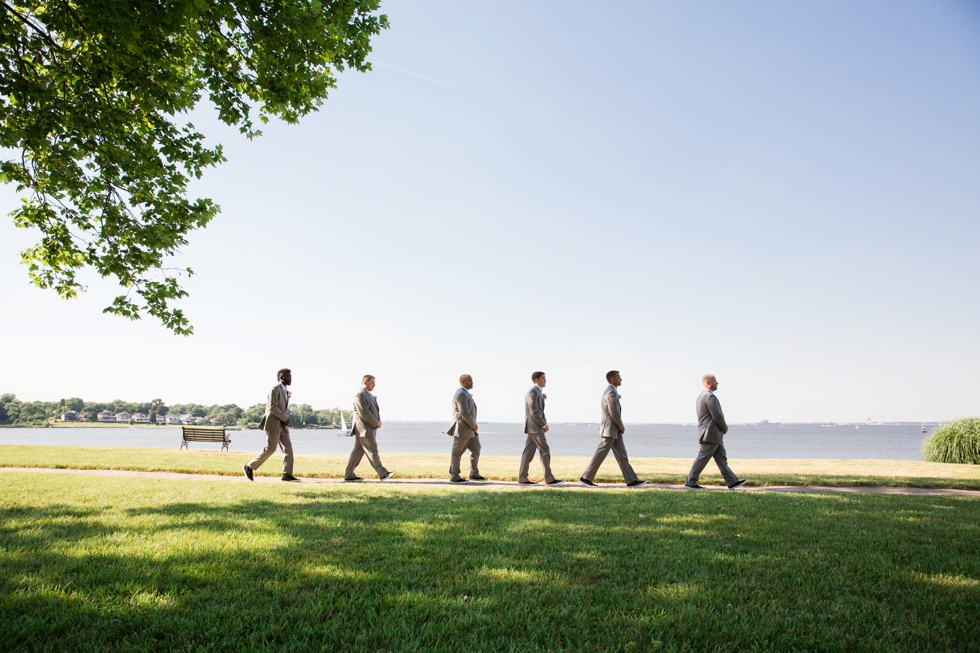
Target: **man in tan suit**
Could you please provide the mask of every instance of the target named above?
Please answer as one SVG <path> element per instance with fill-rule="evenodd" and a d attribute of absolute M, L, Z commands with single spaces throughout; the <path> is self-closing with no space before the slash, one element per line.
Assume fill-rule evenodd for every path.
<path fill-rule="evenodd" d="M 277 447 L 281 445 L 284 453 L 282 481 L 295 482 L 299 480 L 292 475 L 293 467 L 293 451 L 288 427 L 290 422 L 288 411 L 289 395 L 287 388 L 291 383 L 291 371 L 285 368 L 276 373 L 279 381 L 270 391 L 268 395 L 266 411 L 259 425 L 267 434 L 267 444 L 262 451 L 249 463 L 243 467 L 244 474 L 250 481 L 254 480 L 254 472 L 270 457 L 275 453 Z"/>
<path fill-rule="evenodd" d="M 477 406 L 470 392 L 474 385 L 472 375 L 464 374 L 459 377 L 460 388 L 455 391 L 452 401 L 453 422 L 446 433 L 453 437 L 453 446 L 451 454 L 450 481 L 454 483 L 464 483 L 468 481 L 460 476 L 461 460 L 463 453 L 468 450 L 470 454 L 470 464 L 469 481 L 482 481 L 487 480 L 480 475 L 478 468 L 481 446 L 478 433 L 477 412 Z"/>
<path fill-rule="evenodd" d="M 351 434 L 355 439 L 355 444 L 346 469 L 344 480 L 350 482 L 364 480 L 355 475 L 356 468 L 365 455 L 381 480 L 386 480 L 395 476 L 395 472 L 387 470 L 381 462 L 376 441 L 376 431 L 382 427 L 379 406 L 376 399 L 371 392 L 376 384 L 375 377 L 371 375 L 365 375 L 362 380 L 362 390 L 355 395 L 353 409 Z"/>
<path fill-rule="evenodd" d="M 698 482 L 701 473 L 709 460 L 714 459 L 729 489 L 735 489 L 746 484 L 747 479 L 739 479 L 727 464 L 727 454 L 723 440 L 728 428 L 720 403 L 714 393 L 719 385 L 714 374 L 705 374 L 702 378 L 703 389 L 696 401 L 696 412 L 698 419 L 699 441 L 700 449 L 684 486 L 690 489 L 704 489 Z"/>
<path fill-rule="evenodd" d="M 645 484 L 646 480 L 639 480 L 629 462 L 626 450 L 622 439 L 625 432 L 625 426 L 622 420 L 620 397 L 618 393 L 618 387 L 622 384 L 621 374 L 614 370 L 607 373 L 606 378 L 609 385 L 602 395 L 601 407 L 600 443 L 589 465 L 579 480 L 584 484 L 590 486 L 595 486 L 594 478 L 600 466 L 608 454 L 612 450 L 628 487 L 637 487 Z"/>
<path fill-rule="evenodd" d="M 564 482 L 553 477 L 550 465 L 550 449 L 545 434 L 549 429 L 544 411 L 546 395 L 542 392 L 546 384 L 546 376 L 544 372 L 538 371 L 532 374 L 531 378 L 534 385 L 527 393 L 525 397 L 525 431 L 527 437 L 519 469 L 518 482 L 522 485 L 536 484 L 528 479 L 529 467 L 536 451 L 540 453 L 540 459 L 544 469 L 544 476 L 546 485 L 556 485 Z"/>

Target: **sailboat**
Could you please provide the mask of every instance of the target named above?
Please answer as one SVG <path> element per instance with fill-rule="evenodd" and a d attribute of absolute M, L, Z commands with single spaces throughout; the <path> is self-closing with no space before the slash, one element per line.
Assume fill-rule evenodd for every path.
<path fill-rule="evenodd" d="M 347 425 L 342 410 L 340 411 L 341 425 L 341 431 L 337 436 L 344 437 L 351 437 L 351 429 Z"/>
<path fill-rule="evenodd" d="M 927 433 L 927 431 L 924 426 L 924 422 L 922 422 L 921 431 L 921 433 Z"/>

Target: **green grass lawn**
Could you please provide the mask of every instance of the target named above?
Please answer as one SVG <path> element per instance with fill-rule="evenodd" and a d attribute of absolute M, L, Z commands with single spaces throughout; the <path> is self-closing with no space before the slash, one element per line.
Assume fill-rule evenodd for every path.
<path fill-rule="evenodd" d="M 0 639 L 4 651 L 128 650 L 393 651 L 871 651 L 980 650 L 980 500 L 951 497 L 621 491 L 600 493 L 460 491 L 425 487 L 257 484 L 9 473 L 0 479 Z"/>
<path fill-rule="evenodd" d="M 735 460 L 730 463 L 740 477 L 748 476 L 752 485 L 888 486 L 967 489 L 980 490 L 980 466 L 885 460 Z M 252 458 L 253 453 L 148 448 L 0 445 L 0 467 L 26 466 L 91 469 L 115 469 L 239 475 L 242 466 Z M 389 469 L 397 470 L 400 477 L 448 478 L 449 451 L 445 455 L 425 454 L 382 454 L 382 460 Z M 635 458 L 630 460 L 640 477 L 656 483 L 683 483 L 691 464 L 692 459 L 652 458 Z M 296 476 L 341 478 L 347 463 L 347 455 L 297 455 L 295 466 Z M 483 456 L 480 471 L 490 479 L 517 480 L 519 456 Z M 576 481 L 588 463 L 588 458 L 557 457 L 552 460 L 556 477 Z M 596 481 L 623 483 L 616 462 L 610 456 L 600 469 Z M 259 475 L 281 475 L 281 455 L 277 454 L 262 467 Z M 714 464 L 710 462 L 702 478 L 702 484 L 723 484 Z M 536 459 L 531 466 L 531 477 L 541 479 L 540 463 Z M 365 476 L 373 476 L 369 466 L 364 462 L 358 472 Z"/>

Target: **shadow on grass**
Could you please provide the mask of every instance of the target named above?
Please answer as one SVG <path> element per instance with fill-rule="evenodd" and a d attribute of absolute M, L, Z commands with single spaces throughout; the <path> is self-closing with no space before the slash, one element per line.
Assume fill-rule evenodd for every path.
<path fill-rule="evenodd" d="M 156 649 L 345 650 L 601 650 L 866 649 L 966 649 L 976 641 L 980 594 L 980 566 L 976 554 L 980 502 L 944 498 L 720 495 L 647 492 L 628 494 L 585 493 L 409 492 L 339 488 L 298 488 L 263 498 L 189 499 L 104 511 L 59 504 L 40 508 L 0 508 L 0 639 L 8 650 Z"/>

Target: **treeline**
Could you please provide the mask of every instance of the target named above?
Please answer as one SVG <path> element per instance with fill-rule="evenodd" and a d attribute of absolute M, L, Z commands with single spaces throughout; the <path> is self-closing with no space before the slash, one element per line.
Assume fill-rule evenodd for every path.
<path fill-rule="evenodd" d="M 147 415 L 151 424 L 164 425 L 156 422 L 156 416 L 177 415 L 189 415 L 206 419 L 210 423 L 256 429 L 265 411 L 265 404 L 256 404 L 244 410 L 236 404 L 219 405 L 177 404 L 169 406 L 159 399 L 140 403 L 135 403 L 118 400 L 110 402 L 87 402 L 80 398 L 68 398 L 55 402 L 22 402 L 12 394 L 1 394 L 0 399 L 0 425 L 33 426 L 45 426 L 52 421 L 58 421 L 63 414 L 73 411 L 79 415 L 84 422 L 98 422 L 98 414 L 106 410 L 114 414 L 125 413 Z M 337 408 L 316 410 L 309 403 L 290 406 L 291 427 L 296 428 L 339 428 L 341 424 L 341 410 Z M 344 417 L 350 425 L 350 411 L 344 410 Z"/>

